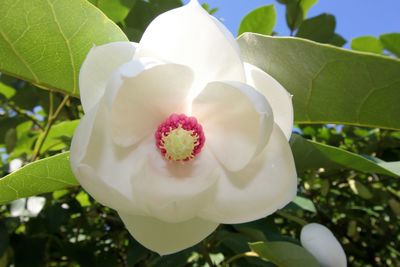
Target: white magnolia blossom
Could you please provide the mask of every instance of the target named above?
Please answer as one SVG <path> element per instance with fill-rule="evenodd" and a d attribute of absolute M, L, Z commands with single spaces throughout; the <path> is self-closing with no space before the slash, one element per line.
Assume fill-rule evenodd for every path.
<path fill-rule="evenodd" d="M 188 5 L 162 14 L 150 24 L 139 43 L 125 42 L 116 42 L 92 48 L 82 66 L 79 78 L 82 104 L 85 114 L 74 136 L 71 148 L 71 162 L 74 173 L 81 184 L 97 201 L 116 210 L 134 238 L 148 248 L 161 254 L 173 253 L 194 245 L 212 233 L 219 224 L 243 223 L 264 217 L 283 207 L 296 196 L 297 177 L 292 154 L 288 142 L 293 124 L 293 113 L 291 97 L 285 89 L 270 76 L 258 68 L 242 61 L 237 43 L 228 30 L 217 20 L 208 14 L 196 1 L 192 0 Z"/>
<path fill-rule="evenodd" d="M 342 247 L 331 231 L 326 227 L 320 224 L 314 223 L 310 223 L 303 227 L 300 237 L 301 242 L 302 246 L 310 252 L 316 259 L 322 267 L 347 267 L 347 262 L 345 253 Z"/>

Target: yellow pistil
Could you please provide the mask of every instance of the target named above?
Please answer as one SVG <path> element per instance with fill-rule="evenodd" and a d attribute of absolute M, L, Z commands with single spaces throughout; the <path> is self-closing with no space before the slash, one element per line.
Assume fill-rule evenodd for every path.
<path fill-rule="evenodd" d="M 193 135 L 193 131 L 188 131 L 179 126 L 179 127 L 171 131 L 166 135 L 162 137 L 163 146 L 166 151 L 165 157 L 170 160 L 179 161 L 187 160 L 193 158 L 193 153 L 194 149 L 199 143 L 198 139 L 200 138 L 196 135 Z"/>

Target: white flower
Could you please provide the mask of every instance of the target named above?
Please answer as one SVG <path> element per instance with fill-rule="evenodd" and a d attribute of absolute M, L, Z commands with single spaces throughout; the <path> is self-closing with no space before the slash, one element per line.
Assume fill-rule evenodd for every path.
<path fill-rule="evenodd" d="M 314 223 L 310 223 L 303 227 L 300 238 L 302 246 L 310 252 L 317 260 L 322 267 L 347 267 L 347 262 L 345 253 L 339 242 L 328 228 L 320 224 Z"/>
<path fill-rule="evenodd" d="M 261 218 L 274 212 L 292 200 L 296 193 L 297 176 L 288 140 L 293 126 L 293 114 L 291 96 L 277 81 L 256 67 L 242 62 L 236 41 L 223 25 L 204 11 L 197 1 L 191 1 L 188 5 L 162 14 L 150 24 L 139 44 L 127 42 L 116 42 L 93 48 L 89 53 L 80 71 L 81 98 L 85 114 L 74 136 L 71 148 L 71 162 L 74 173 L 81 184 L 97 201 L 116 210 L 133 236 L 146 247 L 161 254 L 173 253 L 196 244 L 213 232 L 220 223 L 241 223 Z"/>

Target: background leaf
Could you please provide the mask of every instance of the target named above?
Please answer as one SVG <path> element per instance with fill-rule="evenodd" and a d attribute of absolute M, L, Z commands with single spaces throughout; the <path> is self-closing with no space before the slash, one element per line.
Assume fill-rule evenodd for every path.
<path fill-rule="evenodd" d="M 151 21 L 160 14 L 174 8 L 177 8 L 183 5 L 181 0 L 148 0 L 150 1 L 142 0 L 137 0 L 133 8 L 132 8 L 125 21 L 126 26 L 124 29 L 130 40 L 137 42 L 139 41 L 143 33 Z"/>
<path fill-rule="evenodd" d="M 313 17 L 303 21 L 298 30 L 296 34 L 297 37 L 305 38 L 311 40 L 318 42 L 325 43 L 329 43 L 334 37 L 336 25 L 335 16 L 328 14 L 322 14 L 315 17 Z"/>
<path fill-rule="evenodd" d="M 383 54 L 383 46 L 380 40 L 372 36 L 363 36 L 355 38 L 354 38 L 351 43 L 351 48 L 354 50 L 379 54 Z"/>
<path fill-rule="evenodd" d="M 400 110 L 400 61 L 386 57 L 366 54 L 345 50 L 300 39 L 280 37 L 269 37 L 256 34 L 246 33 L 239 37 L 238 41 L 245 61 L 257 66 L 271 75 L 283 85 L 293 96 L 295 121 L 299 123 L 326 123 L 347 124 L 396 129 L 400 129 L 400 122 L 399 118 Z"/>
<path fill-rule="evenodd" d="M 302 9 L 298 0 L 296 1 L 289 1 L 286 5 L 286 16 L 285 14 L 287 24 L 292 34 L 299 26 L 300 26 L 304 19 L 304 13 Z"/>
<path fill-rule="evenodd" d="M 245 32 L 251 32 L 263 34 L 267 35 L 271 35 L 275 26 L 276 20 L 276 11 L 274 5 L 267 5 L 269 6 L 264 6 L 256 9 L 252 11 L 245 16 L 241 22 L 239 29 L 238 34 L 239 35 Z"/>
<path fill-rule="evenodd" d="M 134 5 L 136 1 L 137 0 L 89 0 L 91 3 L 95 5 L 104 12 L 107 16 L 108 17 L 115 22 L 122 22 L 126 17 L 129 13 L 131 9 Z"/>
<path fill-rule="evenodd" d="M 77 80 L 80 66 L 91 47 L 114 41 L 122 41 L 127 40 L 123 32 L 97 9 L 85 0 L 58 1 L 54 0 L 23 0 L 19 1 L 9 0 L 1 0 L 0 5 L 0 16 L 1 20 L 0 27 L 0 71 L 29 81 L 41 87 L 61 91 L 75 96 L 79 96 L 78 84 Z"/>
<path fill-rule="evenodd" d="M 0 94 L 7 99 L 8 99 L 14 96 L 16 92 L 17 91 L 13 88 L 5 84 L 0 82 Z"/>
<path fill-rule="evenodd" d="M 301 266 L 314 267 L 319 267 L 319 264 L 311 254 L 303 248 L 299 246 L 292 243 L 286 242 L 258 242 L 254 243 L 250 243 L 249 245 L 252 251 L 256 253 L 261 257 L 270 261 L 280 267 L 297 267 Z"/>
<path fill-rule="evenodd" d="M 380 39 L 385 48 L 386 49 L 398 57 L 400 57 L 400 33 L 391 33 L 389 34 L 384 34 L 380 36 Z"/>
<path fill-rule="evenodd" d="M 310 8 L 315 5 L 318 1 L 319 0 L 300 0 L 300 5 L 303 11 L 304 18 L 307 17 L 307 14 Z"/>
<path fill-rule="evenodd" d="M 74 132 L 79 123 L 79 120 L 72 121 L 65 121 L 60 123 L 53 126 L 49 132 L 45 140 L 41 149 L 42 152 L 49 150 L 56 151 L 68 148 Z M 44 132 L 38 137 L 43 139 Z M 37 145 L 40 142 L 36 142 Z"/>

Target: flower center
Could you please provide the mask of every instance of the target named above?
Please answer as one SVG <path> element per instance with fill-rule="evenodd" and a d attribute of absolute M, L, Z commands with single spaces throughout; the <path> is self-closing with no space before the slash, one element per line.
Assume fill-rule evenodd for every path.
<path fill-rule="evenodd" d="M 183 114 L 171 114 L 164 122 L 159 125 L 155 134 L 156 144 L 161 153 L 166 159 L 176 161 L 189 161 L 199 154 L 205 142 L 205 138 L 202 126 L 198 123 L 196 118 L 187 116 Z"/>

